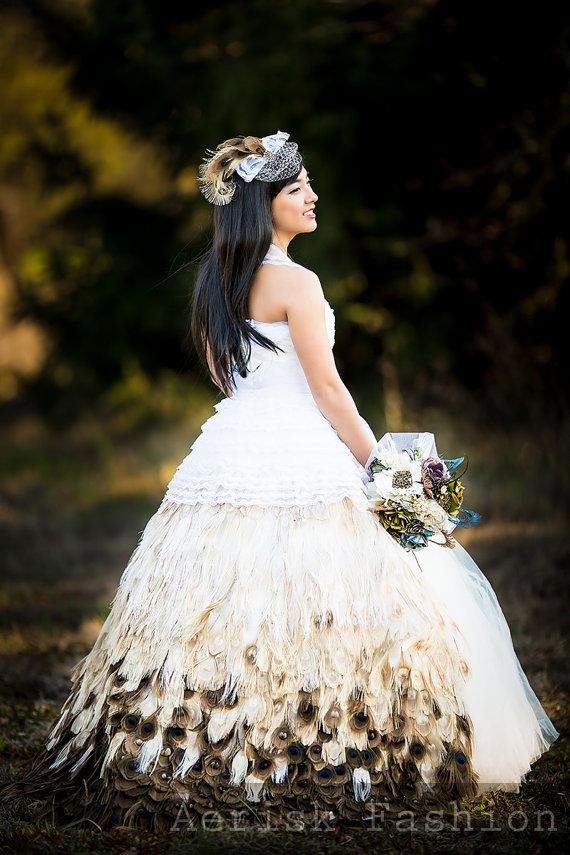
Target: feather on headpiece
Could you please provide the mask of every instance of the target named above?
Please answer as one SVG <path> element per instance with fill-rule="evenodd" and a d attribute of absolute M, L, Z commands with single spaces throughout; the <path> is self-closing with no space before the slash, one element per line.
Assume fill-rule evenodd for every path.
<path fill-rule="evenodd" d="M 302 160 L 296 143 L 288 142 L 289 133 L 279 131 L 275 134 L 261 138 L 253 136 L 238 135 L 219 144 L 215 150 L 206 149 L 207 155 L 198 168 L 198 179 L 201 191 L 207 200 L 217 205 L 224 205 L 229 203 L 233 197 L 236 185 L 234 173 L 238 173 L 244 181 L 249 182 L 255 179 L 269 181 L 291 177 L 300 171 Z"/>

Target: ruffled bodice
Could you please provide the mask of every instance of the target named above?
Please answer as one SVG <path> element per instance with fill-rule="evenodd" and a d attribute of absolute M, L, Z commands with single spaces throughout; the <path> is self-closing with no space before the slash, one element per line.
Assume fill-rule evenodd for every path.
<path fill-rule="evenodd" d="M 182 461 L 168 487 L 164 499 L 187 503 L 203 502 L 212 503 L 226 502 L 235 505 L 302 506 L 319 503 L 327 504 L 348 496 L 363 507 L 366 501 L 362 480 L 363 468 L 317 406 L 291 338 L 287 321 L 270 323 L 248 318 L 248 323 L 278 344 L 282 350 L 275 353 L 253 340 L 246 378 L 234 373 L 234 393 L 215 404 L 216 413 L 205 422 L 187 457 Z M 272 243 L 263 263 L 298 265 Z M 335 340 L 335 320 L 333 307 L 325 300 L 324 318 L 331 349 Z"/>

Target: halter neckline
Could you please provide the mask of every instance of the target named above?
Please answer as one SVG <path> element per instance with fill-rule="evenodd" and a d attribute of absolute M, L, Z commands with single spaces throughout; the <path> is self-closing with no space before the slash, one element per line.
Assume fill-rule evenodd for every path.
<path fill-rule="evenodd" d="M 272 242 L 270 244 L 270 248 L 272 247 L 278 251 L 283 257 L 288 259 L 290 262 L 291 260 L 286 252 L 282 250 L 279 246 Z"/>
<path fill-rule="evenodd" d="M 299 266 L 278 246 L 275 243 L 271 242 L 264 261 L 266 261 L 268 256 L 270 256 L 272 248 L 278 253 L 280 257 L 289 264 L 295 266 Z M 250 318 L 245 318 L 247 323 L 268 326 L 275 326 L 279 325 L 288 326 L 288 321 L 280 321 L 272 322 L 260 321 Z"/>

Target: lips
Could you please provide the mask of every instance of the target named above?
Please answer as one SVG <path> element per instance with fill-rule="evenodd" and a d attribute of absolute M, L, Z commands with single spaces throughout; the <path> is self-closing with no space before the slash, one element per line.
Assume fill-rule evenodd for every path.
<path fill-rule="evenodd" d="M 305 212 L 304 211 L 304 215 L 310 217 L 310 218 L 314 218 L 316 215 L 314 210 L 314 206 L 313 208 L 309 209 Z"/>

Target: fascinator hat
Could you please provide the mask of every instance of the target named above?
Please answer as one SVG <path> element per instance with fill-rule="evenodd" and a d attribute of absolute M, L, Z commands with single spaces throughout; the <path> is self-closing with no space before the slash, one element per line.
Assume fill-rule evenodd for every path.
<path fill-rule="evenodd" d="M 206 149 L 207 154 L 198 168 L 198 179 L 200 190 L 207 200 L 216 205 L 227 205 L 232 199 L 236 188 L 235 174 L 240 175 L 243 180 L 248 183 L 255 179 L 268 182 L 293 177 L 301 171 L 302 159 L 296 143 L 288 142 L 289 134 L 279 130 L 277 133 L 260 138 L 240 135 L 220 143 L 215 150 Z"/>

